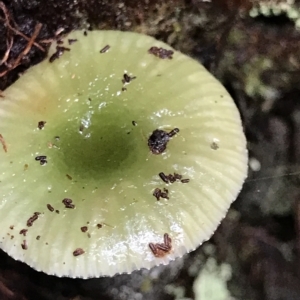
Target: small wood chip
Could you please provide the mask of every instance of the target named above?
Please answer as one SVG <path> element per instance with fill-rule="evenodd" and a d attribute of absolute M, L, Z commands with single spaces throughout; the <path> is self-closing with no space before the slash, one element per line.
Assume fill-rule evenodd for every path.
<path fill-rule="evenodd" d="M 173 57 L 174 51 L 165 49 L 160 47 L 161 48 L 153 46 L 148 51 L 148 53 L 152 54 L 157 57 L 161 59 L 172 59 Z"/>
<path fill-rule="evenodd" d="M 21 235 L 26 236 L 26 232 L 27 234 L 28 229 L 23 229 L 21 230 L 20 230 L 19 234 L 23 234 Z"/>
<path fill-rule="evenodd" d="M 82 133 L 84 129 L 85 128 L 83 124 L 80 124 L 79 129 L 80 132 Z"/>
<path fill-rule="evenodd" d="M 149 247 L 155 257 L 163 257 L 170 253 L 170 252 L 172 249 L 172 240 L 166 232 L 164 235 L 164 242 L 162 243 L 149 243 Z"/>
<path fill-rule="evenodd" d="M 77 41 L 77 39 L 68 39 L 69 46 L 70 45 L 71 45 Z"/>
<path fill-rule="evenodd" d="M 165 183 L 169 183 L 169 179 L 168 176 L 166 176 L 162 171 L 161 173 L 160 171 L 159 176 Z"/>
<path fill-rule="evenodd" d="M 86 232 L 88 229 L 88 227 L 86 226 L 84 226 L 80 228 L 82 232 Z"/>
<path fill-rule="evenodd" d="M 70 180 L 72 180 L 72 176 L 71 176 L 68 174 L 66 174 L 66 177 Z"/>
<path fill-rule="evenodd" d="M 46 165 L 47 164 L 47 160 L 43 159 L 41 160 L 40 161 L 40 165 Z"/>
<path fill-rule="evenodd" d="M 126 73 L 124 73 L 122 81 L 123 84 L 129 83 L 133 80 L 136 79 L 136 76 L 130 76 Z"/>
<path fill-rule="evenodd" d="M 67 208 L 73 209 L 76 207 L 74 206 L 76 205 L 72 204 L 72 200 L 68 198 L 64 198 L 62 201 L 62 202 L 65 206 Z"/>
<path fill-rule="evenodd" d="M 37 161 L 46 160 L 47 156 L 43 155 L 39 156 L 36 156 L 35 159 Z"/>
<path fill-rule="evenodd" d="M 179 173 L 174 173 L 174 175 L 171 174 L 167 175 L 162 172 L 160 174 L 159 172 L 159 177 L 166 183 L 173 183 L 177 180 L 179 180 L 183 183 L 187 183 L 191 180 L 187 179 L 182 179 L 182 175 L 178 174 Z"/>
<path fill-rule="evenodd" d="M 187 183 L 191 180 L 189 179 L 182 179 L 181 182 L 183 183 Z"/>
<path fill-rule="evenodd" d="M 32 217 L 30 217 L 27 221 L 27 226 L 30 227 L 34 224 L 32 223 L 37 220 L 39 215 L 41 214 L 39 212 L 35 212 Z"/>
<path fill-rule="evenodd" d="M 23 240 L 23 244 L 22 242 L 21 246 L 23 250 L 27 250 L 28 248 L 26 241 L 27 240 Z"/>
<path fill-rule="evenodd" d="M 83 254 L 86 252 L 81 248 L 77 248 L 77 249 L 73 251 L 73 256 L 78 256 Z"/>
<path fill-rule="evenodd" d="M 53 212 L 54 210 L 54 208 L 49 204 L 47 204 L 47 207 L 49 211 Z"/>
<path fill-rule="evenodd" d="M 38 127 L 40 130 L 43 129 L 46 123 L 46 121 L 39 121 L 38 123 Z"/>
<path fill-rule="evenodd" d="M 60 58 L 65 51 L 69 51 L 72 49 L 61 46 L 56 46 L 56 52 L 49 58 L 49 62 L 52 63 L 57 59 Z"/>
<path fill-rule="evenodd" d="M 153 193 L 153 196 L 156 197 L 157 201 L 161 200 L 160 199 L 160 198 L 169 199 L 168 194 L 168 190 L 164 188 L 163 191 L 164 189 L 164 193 L 161 189 L 157 188 L 156 188 Z"/>
<path fill-rule="evenodd" d="M 101 52 L 99 53 L 105 53 L 111 48 L 109 47 L 111 46 L 107 45 L 99 51 Z"/>

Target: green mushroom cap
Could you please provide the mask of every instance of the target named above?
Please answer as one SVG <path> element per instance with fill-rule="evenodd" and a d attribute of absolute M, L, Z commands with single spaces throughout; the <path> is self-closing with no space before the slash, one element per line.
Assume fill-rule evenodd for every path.
<path fill-rule="evenodd" d="M 3 92 L 4 98 L 0 98 L 0 166 L 0 247 L 15 259 L 22 261 L 36 269 L 52 275 L 85 278 L 112 275 L 166 263 L 194 249 L 211 236 L 239 193 L 247 173 L 247 157 L 246 142 L 237 108 L 223 86 L 199 63 L 151 37 L 135 33 L 112 31 L 92 31 L 86 36 L 80 31 L 75 31 L 63 39 L 63 44 L 52 45 L 48 59 L 30 69 L 15 83 Z"/>

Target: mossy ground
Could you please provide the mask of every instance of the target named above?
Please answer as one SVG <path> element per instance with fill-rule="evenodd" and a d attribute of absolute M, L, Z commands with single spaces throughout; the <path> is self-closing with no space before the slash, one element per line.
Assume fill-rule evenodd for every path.
<path fill-rule="evenodd" d="M 168 294 L 164 287 L 167 283 L 185 288 L 185 297 L 194 298 L 192 285 L 206 258 L 211 255 L 221 263 L 229 263 L 232 267 L 232 278 L 228 286 L 233 297 L 244 300 L 261 299 L 273 300 L 280 299 L 299 299 L 300 233 L 299 175 L 287 176 L 280 175 L 300 171 L 300 114 L 299 49 L 300 33 L 286 16 L 267 18 L 262 16 L 252 19 L 248 12 L 250 1 L 215 1 L 209 2 L 180 0 L 160 1 L 115 1 L 51 1 L 13 0 L 4 2 L 15 22 L 11 23 L 27 36 L 31 37 L 38 21 L 43 25 L 37 38 L 37 42 L 54 37 L 56 31 L 63 27 L 67 31 L 73 28 L 86 27 L 131 30 L 150 34 L 169 43 L 176 48 L 198 59 L 222 81 L 231 93 L 241 112 L 248 141 L 248 147 L 254 168 L 260 171 L 250 171 L 249 179 L 240 196 L 210 242 L 216 245 L 216 252 L 209 254 L 201 248 L 166 267 L 108 278 L 84 280 L 59 279 L 36 272 L 25 265 L 12 260 L 4 253 L 0 252 L 0 298 L 7 299 L 155 299 L 175 299 L 174 295 Z M 2 90 L 18 78 L 19 74 L 44 57 L 45 53 L 34 46 L 22 58 L 17 67 L 10 69 L 28 42 L 15 33 L 7 64 L 1 66 L 0 72 L 8 70 L 0 79 L 0 86 Z M 0 10 L 0 52 L 2 58 L 7 48 L 7 29 L 4 25 L 4 14 Z M 43 48 L 47 48 L 48 44 L 44 43 Z"/>

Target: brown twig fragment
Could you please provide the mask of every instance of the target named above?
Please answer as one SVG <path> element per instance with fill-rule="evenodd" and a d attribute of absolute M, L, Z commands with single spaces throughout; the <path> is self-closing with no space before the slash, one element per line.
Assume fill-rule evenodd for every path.
<path fill-rule="evenodd" d="M 9 282 L 5 277 L 0 276 L 0 295 L 4 295 L 2 296 L 7 298 L 4 299 L 16 299 L 16 295 L 10 288 L 5 285 L 10 283 Z M 21 299 L 23 300 L 25 298 Z"/>
<path fill-rule="evenodd" d="M 109 47 L 111 46 L 107 45 L 99 51 L 101 52 L 99 53 L 105 53 L 111 48 Z"/>
<path fill-rule="evenodd" d="M 44 52 L 46 51 L 40 44 L 35 41 L 39 34 L 43 24 L 39 23 L 36 25 L 32 36 L 28 37 L 19 30 L 17 24 L 13 19 L 4 3 L 0 0 L 0 10 L 2 10 L 4 17 L 0 17 L 0 21 L 2 21 L 7 30 L 6 35 L 6 50 L 0 62 L 0 65 L 5 65 L 6 69 L 0 73 L 0 77 L 5 76 L 8 72 L 12 70 L 21 64 L 22 59 L 27 55 L 34 45 L 40 50 Z M 10 63 L 9 58 L 14 41 L 14 36 L 20 36 L 28 42 L 24 50 L 20 53 L 16 59 L 11 62 Z"/>
<path fill-rule="evenodd" d="M 66 51 L 70 51 L 70 48 L 68 48 L 61 46 L 56 46 L 56 52 L 49 58 L 49 62 L 52 63 L 57 59 Z"/>
<path fill-rule="evenodd" d="M 59 40 L 60 36 L 61 33 L 65 31 L 65 29 L 63 28 L 58 28 L 55 33 L 54 36 L 54 37 L 46 39 L 40 40 L 39 42 L 44 44 L 48 44 L 54 42 L 55 40 Z"/>
<path fill-rule="evenodd" d="M 35 27 L 34 33 L 33 34 L 25 48 L 19 55 L 16 60 L 15 60 L 10 68 L 10 70 L 16 68 L 20 63 L 23 57 L 28 54 L 28 53 L 31 49 L 34 42 L 40 32 L 41 28 L 42 28 L 42 24 L 40 23 L 38 23 Z"/>
<path fill-rule="evenodd" d="M 13 42 L 13 38 L 12 36 L 8 36 L 6 43 L 7 45 L 7 49 L 0 63 L 0 65 L 4 64 L 8 60 L 11 48 L 12 48 Z"/>
<path fill-rule="evenodd" d="M 2 145 L 4 152 L 7 153 L 7 146 L 5 141 L 2 135 L 0 133 L 0 141 Z"/>
<path fill-rule="evenodd" d="M 31 38 L 27 37 L 27 36 L 17 29 L 17 25 L 12 19 L 5 5 L 1 0 L 0 2 L 0 9 L 2 9 L 4 16 L 4 18 L 0 18 L 0 20 L 4 21 L 6 27 L 17 35 L 21 36 L 23 38 L 28 41 L 30 41 Z M 40 45 L 36 42 L 35 42 L 32 44 L 41 50 L 41 51 L 45 52 L 45 49 Z M 14 27 L 10 24 L 11 22 L 13 23 Z"/>
<path fill-rule="evenodd" d="M 27 226 L 30 227 L 34 224 L 32 223 L 35 222 L 38 218 L 40 214 L 39 212 L 35 212 L 27 221 Z"/>

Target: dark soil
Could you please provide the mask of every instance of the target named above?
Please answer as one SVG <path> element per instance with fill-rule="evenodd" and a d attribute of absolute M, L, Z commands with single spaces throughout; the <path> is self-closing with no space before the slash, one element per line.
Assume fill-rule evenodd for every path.
<path fill-rule="evenodd" d="M 232 277 L 227 286 L 234 299 L 248 300 L 283 300 L 300 299 L 300 174 L 300 119 L 300 30 L 296 31 L 295 22 L 285 14 L 269 17 L 261 16 L 250 18 L 251 1 L 234 0 L 205 2 L 198 0 L 140 0 L 109 1 L 83 0 L 8 0 L 1 2 L 0 17 L 0 91 L 12 83 L 29 67 L 43 59 L 51 42 L 59 39 L 59 35 L 75 28 L 84 28 L 88 30 L 95 28 L 129 30 L 150 34 L 202 62 L 228 89 L 240 110 L 248 142 L 250 161 L 249 177 L 239 197 L 210 241 L 195 251 L 165 267 L 158 267 L 148 271 L 139 271 L 129 275 L 119 275 L 114 277 L 85 280 L 52 277 L 38 272 L 0 252 L 0 299 L 16 300 L 47 299 L 85 299 L 144 299 L 155 300 L 176 298 L 175 287 L 184 288 L 185 297 L 194 299 L 193 282 L 210 256 L 220 264 L 231 264 Z M 211 244 L 217 251 L 210 253 L 204 248 Z M 299 1 L 294 6 L 300 10 Z"/>

